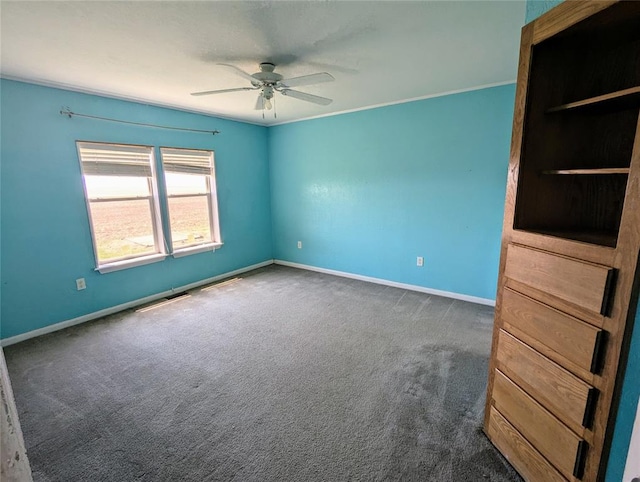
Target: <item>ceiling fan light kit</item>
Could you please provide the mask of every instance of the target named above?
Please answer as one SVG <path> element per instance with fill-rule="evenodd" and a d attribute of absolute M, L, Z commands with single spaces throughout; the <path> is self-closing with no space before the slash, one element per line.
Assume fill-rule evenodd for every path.
<path fill-rule="evenodd" d="M 272 110 L 275 91 L 285 96 L 290 97 L 319 105 L 328 105 L 333 101 L 331 99 L 291 89 L 290 87 L 306 86 L 335 80 L 331 74 L 324 72 L 284 79 L 282 75 L 275 72 L 275 64 L 268 62 L 259 63 L 260 72 L 250 74 L 233 65 L 220 63 L 219 65 L 228 68 L 251 83 L 251 87 L 243 87 L 197 92 L 190 94 L 194 96 L 202 96 L 242 91 L 260 90 L 256 104 L 256 110 Z"/>

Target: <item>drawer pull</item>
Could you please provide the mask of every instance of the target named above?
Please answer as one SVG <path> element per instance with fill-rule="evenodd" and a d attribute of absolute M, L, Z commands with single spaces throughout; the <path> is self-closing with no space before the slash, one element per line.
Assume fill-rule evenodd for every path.
<path fill-rule="evenodd" d="M 606 344 L 606 332 L 602 331 L 598 331 L 596 335 L 594 346 L 593 355 L 590 369 L 591 373 L 598 374 L 602 371 L 603 365 L 604 355 L 604 351 Z"/>
<path fill-rule="evenodd" d="M 613 303 L 615 287 L 617 276 L 617 269 L 612 269 L 607 273 L 607 277 L 605 283 L 602 305 L 600 313 L 604 316 L 609 317 Z"/>
<path fill-rule="evenodd" d="M 587 398 L 582 424 L 584 427 L 589 429 L 592 428 L 592 424 L 596 405 L 598 397 L 598 390 L 592 387 L 589 391 Z"/>
<path fill-rule="evenodd" d="M 581 479 L 583 475 L 585 465 L 587 449 L 588 448 L 587 443 L 583 440 L 581 440 L 578 445 L 577 454 L 574 467 L 573 474 L 577 479 Z"/>

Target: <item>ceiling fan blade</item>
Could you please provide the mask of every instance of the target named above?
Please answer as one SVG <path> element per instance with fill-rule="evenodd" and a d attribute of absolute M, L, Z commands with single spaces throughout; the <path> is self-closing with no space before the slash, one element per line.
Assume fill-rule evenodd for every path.
<path fill-rule="evenodd" d="M 313 103 L 320 105 L 328 105 L 332 103 L 332 99 L 327 98 L 314 95 L 294 90 L 284 89 L 280 91 L 282 95 Z"/>
<path fill-rule="evenodd" d="M 256 90 L 258 88 L 256 87 L 241 87 L 239 88 L 224 89 L 218 90 L 206 91 L 191 93 L 192 96 L 202 96 L 216 94 L 233 92 L 242 91 Z"/>
<path fill-rule="evenodd" d="M 321 83 L 335 81 L 334 77 L 328 73 L 324 72 L 280 80 L 279 85 L 286 87 L 294 87 L 307 85 L 311 85 Z"/>
<path fill-rule="evenodd" d="M 255 109 L 256 110 L 264 110 L 264 98 L 262 94 L 259 94 L 259 95 L 256 102 Z"/>
<path fill-rule="evenodd" d="M 223 66 L 234 71 L 237 74 L 253 83 L 256 83 L 257 81 L 252 75 L 237 67 L 233 65 L 224 63 L 218 63 L 217 65 Z"/>

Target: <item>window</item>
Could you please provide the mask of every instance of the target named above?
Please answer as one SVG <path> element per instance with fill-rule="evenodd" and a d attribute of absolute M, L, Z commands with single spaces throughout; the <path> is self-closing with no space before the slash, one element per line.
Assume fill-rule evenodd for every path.
<path fill-rule="evenodd" d="M 170 148 L 160 148 L 166 189 L 167 220 L 165 226 L 170 225 L 169 244 L 165 241 L 155 167 L 153 147 L 89 142 L 76 142 L 83 175 L 86 199 L 92 233 L 97 270 L 103 273 L 153 262 L 164 258 L 169 250 L 176 257 L 212 250 L 221 245 L 219 230 L 213 151 Z"/>
<path fill-rule="evenodd" d="M 162 163 L 165 177 L 172 252 L 176 256 L 213 249 L 220 244 L 213 151 L 209 151 L 169 148 L 161 148 Z"/>
<path fill-rule="evenodd" d="M 77 147 L 84 180 L 85 191 L 98 271 L 106 272 L 154 261 L 165 256 L 165 251 L 154 171 L 153 147 L 83 142 L 78 142 Z"/>

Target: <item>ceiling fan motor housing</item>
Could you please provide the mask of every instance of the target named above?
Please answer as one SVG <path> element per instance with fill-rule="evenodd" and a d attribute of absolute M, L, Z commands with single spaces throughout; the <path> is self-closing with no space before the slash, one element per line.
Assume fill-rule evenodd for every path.
<path fill-rule="evenodd" d="M 260 72 L 251 75 L 259 81 L 267 85 L 273 85 L 283 79 L 283 76 L 279 74 L 274 72 L 275 65 L 271 63 L 260 63 Z"/>

